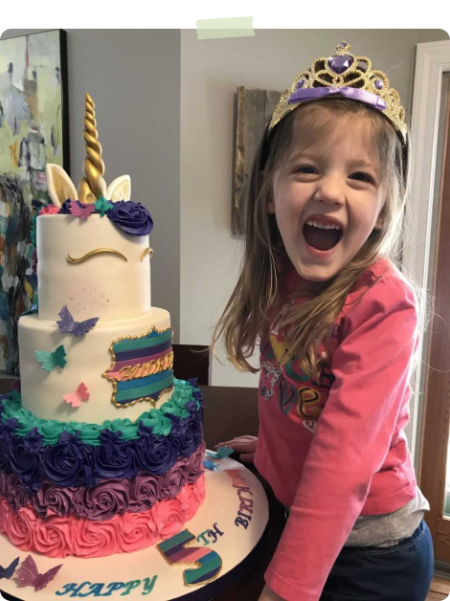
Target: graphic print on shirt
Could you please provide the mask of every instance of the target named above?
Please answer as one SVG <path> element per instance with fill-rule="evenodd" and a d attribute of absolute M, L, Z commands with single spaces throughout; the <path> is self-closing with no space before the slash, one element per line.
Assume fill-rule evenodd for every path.
<path fill-rule="evenodd" d="M 319 378 L 312 380 L 301 370 L 300 362 L 291 349 L 285 337 L 278 327 L 278 323 L 274 323 L 269 333 L 269 338 L 261 347 L 262 359 L 262 370 L 260 392 L 263 397 L 268 403 L 274 395 L 280 410 L 286 415 L 296 416 L 305 428 L 314 433 L 321 413 L 328 395 L 323 395 L 319 389 L 329 389 L 335 379 L 332 373 L 330 364 L 322 359 Z M 335 325 L 331 337 L 333 339 L 337 339 L 339 335 L 339 325 Z"/>

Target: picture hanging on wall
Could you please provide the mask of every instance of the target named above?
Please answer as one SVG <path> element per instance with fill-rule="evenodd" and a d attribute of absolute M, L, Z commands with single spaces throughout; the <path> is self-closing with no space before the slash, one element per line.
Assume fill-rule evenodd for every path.
<path fill-rule="evenodd" d="M 66 34 L 65 30 L 54 30 L 3 39 L 0 40 L 0 374 L 19 375 L 19 361 L 17 337 L 17 324 L 19 316 L 37 303 L 37 289 L 35 239 L 36 208 L 50 201 L 47 192 L 46 163 L 57 163 L 70 174 L 68 123 L 67 53 Z"/>

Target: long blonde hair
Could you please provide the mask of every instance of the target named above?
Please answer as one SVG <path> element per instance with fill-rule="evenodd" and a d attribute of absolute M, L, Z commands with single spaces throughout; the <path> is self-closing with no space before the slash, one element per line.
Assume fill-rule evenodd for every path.
<path fill-rule="evenodd" d="M 227 354 L 237 369 L 254 373 L 260 370 L 250 365 L 247 359 L 253 355 L 257 339 L 265 333 L 270 323 L 269 316 L 279 309 L 277 296 L 280 265 L 287 256 L 274 215 L 268 213 L 268 205 L 273 199 L 273 184 L 275 171 L 288 160 L 295 136 L 296 148 L 309 146 L 314 140 L 327 134 L 339 117 L 352 115 L 352 125 L 370 125 L 364 129 L 378 153 L 382 175 L 382 182 L 388 192 L 380 216 L 382 223 L 381 229 L 374 229 L 355 257 L 332 278 L 321 293 L 298 305 L 292 305 L 284 312 L 279 326 L 288 326 L 286 335 L 292 352 L 299 360 L 303 372 L 312 378 L 319 379 L 321 359 L 317 355 L 318 342 L 329 339 L 333 325 L 357 280 L 381 257 L 391 260 L 415 295 L 419 313 L 427 314 L 429 299 L 426 293 L 401 266 L 401 255 L 404 245 L 409 243 L 409 218 L 407 200 L 410 187 L 410 146 L 404 150 L 396 132 L 388 120 L 374 109 L 355 101 L 333 97 L 315 101 L 300 106 L 283 119 L 272 132 L 270 143 L 266 142 L 267 124 L 255 157 L 243 215 L 245 231 L 245 249 L 240 276 L 233 292 L 214 330 L 212 349 L 223 333 Z"/>

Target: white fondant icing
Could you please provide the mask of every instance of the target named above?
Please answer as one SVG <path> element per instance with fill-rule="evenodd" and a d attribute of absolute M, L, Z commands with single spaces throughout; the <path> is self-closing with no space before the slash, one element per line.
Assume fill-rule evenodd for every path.
<path fill-rule="evenodd" d="M 85 220 L 69 215 L 42 215 L 37 218 L 37 248 L 38 264 L 37 268 L 38 286 L 39 318 L 55 322 L 60 319 L 59 314 L 63 306 L 67 305 L 75 319 L 79 321 L 98 316 L 101 321 L 134 318 L 148 314 L 151 306 L 150 258 L 148 254 L 141 260 L 144 250 L 150 247 L 150 236 L 141 236 L 129 235 L 111 222 L 107 216 L 102 217 L 98 214 L 93 214 Z M 127 261 L 115 254 L 98 254 L 79 264 L 70 264 L 67 260 L 69 253 L 74 258 L 79 258 L 94 250 L 104 248 L 113 249 L 125 256 Z"/>
<path fill-rule="evenodd" d="M 170 313 L 162 308 L 152 308 L 146 315 L 131 319 L 108 321 L 99 320 L 93 329 L 86 334 L 78 337 L 72 334 L 61 334 L 57 322 L 43 321 L 37 314 L 21 316 L 18 323 L 18 331 L 20 354 L 21 391 L 23 407 L 33 412 L 37 417 L 62 421 L 85 421 L 91 423 L 101 423 L 107 419 L 126 418 L 135 420 L 144 412 L 149 410 L 154 406 L 149 402 L 143 401 L 127 407 L 116 407 L 111 401 L 113 390 L 113 382 L 101 375 L 111 367 L 112 355 L 109 350 L 114 340 L 122 337 L 143 335 L 155 326 L 158 330 L 164 330 L 170 327 Z M 63 369 L 57 366 L 50 372 L 44 370 L 35 357 L 35 350 L 55 351 L 60 344 L 65 346 L 67 363 Z M 89 401 L 81 403 L 80 407 L 74 408 L 63 400 L 63 395 L 75 392 L 82 381 L 86 385 L 90 394 Z M 165 393 L 155 406 L 159 406 L 169 398 L 171 393 Z M 78 320 L 80 316 L 75 310 L 72 315 Z"/>

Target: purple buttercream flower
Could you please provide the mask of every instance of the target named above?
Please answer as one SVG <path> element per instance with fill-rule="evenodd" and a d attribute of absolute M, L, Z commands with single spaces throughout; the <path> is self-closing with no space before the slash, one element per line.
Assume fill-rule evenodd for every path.
<path fill-rule="evenodd" d="M 128 493 L 128 489 L 123 480 L 113 479 L 109 479 L 90 489 L 79 488 L 73 499 L 74 505 L 78 514 L 94 521 L 107 520 L 111 519 L 117 514 L 123 514 L 127 509 L 129 502 Z"/>
<path fill-rule="evenodd" d="M 130 478 L 135 476 L 141 468 L 141 446 L 136 444 L 135 441 L 128 443 L 113 437 L 115 433 L 111 432 L 107 436 L 104 430 L 101 435 L 102 442 L 107 438 L 107 445 L 103 444 L 94 448 L 94 472 L 101 478 Z"/>
<path fill-rule="evenodd" d="M 135 203 L 132 201 L 119 201 L 114 203 L 114 206 L 112 210 L 108 211 L 107 216 L 114 224 L 129 234 L 142 236 L 150 234 L 153 228 L 153 222 L 150 212 L 140 203 Z"/>
<path fill-rule="evenodd" d="M 63 431 L 60 436 L 58 444 L 45 447 L 42 456 L 42 467 L 46 475 L 50 481 L 60 486 L 75 486 L 85 484 L 85 466 L 92 467 L 93 459 L 93 447 L 82 444 L 77 435 L 73 436 L 68 431 Z"/>
<path fill-rule="evenodd" d="M 11 469 L 21 480 L 24 486 L 33 489 L 39 488 L 41 479 L 40 474 L 40 459 L 39 455 L 30 453 L 26 446 L 24 439 L 12 437 L 8 440 L 7 447 L 7 451 L 8 459 Z"/>
<path fill-rule="evenodd" d="M 189 474 L 186 457 L 176 462 L 161 479 L 161 499 L 175 497 L 180 491 L 183 486 L 187 483 Z"/>
<path fill-rule="evenodd" d="M 130 482 L 130 487 L 129 492 L 130 500 L 129 511 L 137 512 L 144 511 L 151 508 L 156 502 L 160 500 L 161 488 L 161 478 L 157 476 L 152 475 L 145 472 L 141 472 L 134 478 Z"/>
<path fill-rule="evenodd" d="M 177 442 L 179 454 L 183 456 L 188 456 L 194 452 L 199 447 L 202 442 L 202 431 L 201 422 L 198 417 L 198 412 L 190 417 L 182 421 L 179 434 L 177 438 Z"/>
<path fill-rule="evenodd" d="M 78 489 L 71 487 L 64 488 L 56 486 L 47 481 L 43 482 L 37 495 L 33 496 L 32 502 L 36 513 L 41 519 L 45 519 L 47 516 L 47 511 L 56 513 L 58 516 L 63 517 L 74 512 L 74 505 L 72 499 L 74 492 Z"/>
<path fill-rule="evenodd" d="M 42 447 L 43 440 L 43 436 L 39 432 L 37 427 L 33 427 L 30 431 L 26 436 L 24 440 L 25 440 L 25 448 L 32 454 L 39 454 Z"/>
<path fill-rule="evenodd" d="M 177 456 L 177 446 L 171 434 L 169 437 L 159 436 L 145 438 L 145 445 L 143 449 L 142 463 L 144 470 L 148 471 L 150 474 L 157 475 L 165 474 L 170 467 L 175 463 Z"/>

